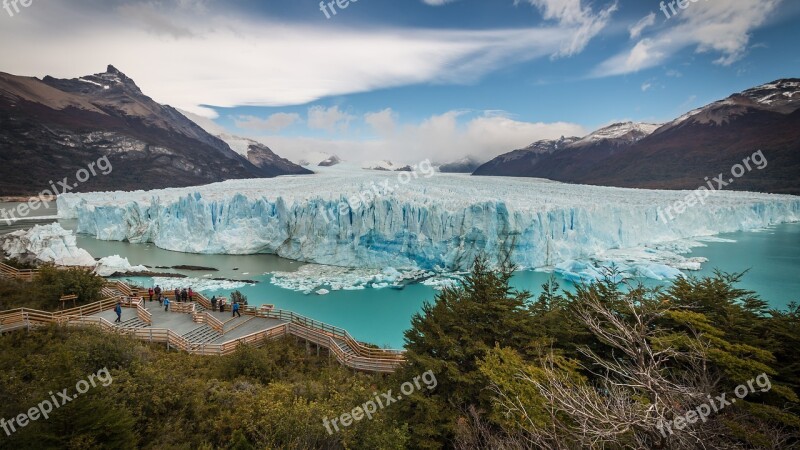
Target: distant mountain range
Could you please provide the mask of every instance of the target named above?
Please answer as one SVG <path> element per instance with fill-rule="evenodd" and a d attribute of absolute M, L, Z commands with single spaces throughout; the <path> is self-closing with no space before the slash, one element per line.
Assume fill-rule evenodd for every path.
<path fill-rule="evenodd" d="M 668 123 L 661 125 L 628 122 L 611 125 L 582 138 L 572 137 L 537 142 L 528 147 L 501 155 L 478 167 L 472 174 L 544 178 L 571 183 L 657 189 L 694 189 L 705 184 L 705 177 L 713 178 L 722 172 L 728 175 L 733 167 L 760 149 L 768 162 L 767 168 L 750 170 L 724 189 L 800 194 L 800 79 L 783 79 L 744 91 L 690 112 Z"/>
<path fill-rule="evenodd" d="M 196 185 L 231 179 L 271 177 L 288 174 L 306 174 L 310 171 L 279 157 L 264 146 L 249 148 L 246 155 L 238 153 L 220 139 L 211 135 L 172 107 L 159 104 L 143 94 L 135 82 L 110 65 L 106 72 L 74 79 L 36 78 L 0 73 L 0 195 L 32 195 L 46 189 L 50 182 L 74 176 L 77 171 L 105 156 L 112 163 L 113 172 L 106 176 L 95 176 L 75 187 L 75 191 L 150 189 Z"/>

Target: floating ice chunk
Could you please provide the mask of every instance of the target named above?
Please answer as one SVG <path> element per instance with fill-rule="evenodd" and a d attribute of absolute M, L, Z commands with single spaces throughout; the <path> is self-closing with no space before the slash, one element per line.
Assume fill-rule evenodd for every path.
<path fill-rule="evenodd" d="M 145 272 L 149 270 L 148 268 L 142 265 L 132 266 L 127 258 L 123 258 L 118 255 L 114 255 L 103 258 L 98 261 L 95 269 L 95 273 L 101 276 L 107 277 L 117 273 L 140 272 Z"/>
<path fill-rule="evenodd" d="M 188 288 L 192 288 L 193 291 L 200 292 L 238 289 L 250 285 L 249 283 L 231 280 L 212 280 L 201 278 L 182 278 L 160 277 L 153 277 L 152 282 L 153 286 L 158 285 L 165 290 L 170 290 Z"/>
<path fill-rule="evenodd" d="M 24 261 L 36 263 L 52 263 L 65 266 L 81 266 L 92 267 L 96 264 L 94 258 L 85 250 L 77 247 L 75 232 L 63 229 L 57 222 L 46 225 L 37 225 L 28 230 L 19 230 L 0 237 L 0 247 L 7 256 Z"/>

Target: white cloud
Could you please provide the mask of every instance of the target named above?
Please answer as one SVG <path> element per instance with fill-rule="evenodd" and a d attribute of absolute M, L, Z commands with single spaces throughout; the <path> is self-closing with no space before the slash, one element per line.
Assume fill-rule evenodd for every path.
<path fill-rule="evenodd" d="M 217 115 L 210 117 L 206 115 L 201 115 L 185 110 L 179 109 L 179 112 L 194 122 L 202 128 L 208 132 L 213 135 L 218 135 L 226 132 L 225 128 L 212 120 L 219 116 Z"/>
<path fill-rule="evenodd" d="M 448 3 L 451 3 L 458 0 L 422 0 L 423 2 L 424 3 L 433 6 L 441 6 Z"/>
<path fill-rule="evenodd" d="M 635 39 L 639 38 L 644 29 L 655 24 L 656 14 L 652 12 L 640 20 L 635 24 L 629 28 L 630 38 Z"/>
<path fill-rule="evenodd" d="M 679 78 L 683 76 L 683 75 L 680 71 L 672 69 L 671 69 L 666 72 L 666 76 L 675 78 Z"/>
<path fill-rule="evenodd" d="M 764 24 L 769 16 L 775 11 L 782 0 L 764 0 L 756 2 L 736 0 L 716 0 L 690 3 L 686 10 L 682 10 L 668 21 L 668 27 L 656 34 L 638 41 L 633 47 L 608 59 L 599 65 L 592 73 L 596 76 L 610 76 L 635 72 L 656 66 L 665 62 L 670 56 L 687 47 L 694 47 L 697 53 L 717 53 L 721 55 L 714 62 L 720 65 L 727 66 L 741 59 L 747 52 L 751 32 Z"/>
<path fill-rule="evenodd" d="M 652 86 L 653 85 L 649 82 L 646 82 L 642 84 L 641 88 L 642 92 L 647 92 Z"/>
<path fill-rule="evenodd" d="M 581 52 L 595 36 L 607 26 L 613 13 L 619 8 L 616 1 L 602 9 L 598 13 L 594 13 L 591 7 L 583 4 L 582 0 L 514 0 L 515 4 L 525 1 L 539 9 L 546 20 L 554 20 L 564 27 L 568 27 L 573 29 L 572 39 L 565 42 L 554 56 L 571 56 Z"/>
<path fill-rule="evenodd" d="M 253 116 L 242 116 L 236 119 L 235 123 L 237 127 L 242 128 L 271 131 L 279 131 L 288 127 L 300 121 L 301 120 L 299 114 L 293 113 L 275 113 L 264 119 Z"/>
<path fill-rule="evenodd" d="M 327 108 L 320 106 L 311 106 L 308 111 L 308 127 L 311 129 L 319 129 L 329 131 L 329 132 L 346 130 L 350 122 L 356 117 L 340 110 L 338 106 Z"/>
<path fill-rule="evenodd" d="M 456 110 L 433 116 L 417 123 L 400 124 L 396 113 L 387 109 L 370 115 L 365 120 L 376 130 L 377 138 L 366 140 L 327 139 L 303 137 L 271 136 L 250 136 L 263 142 L 282 156 L 297 160 L 312 152 L 336 154 L 346 160 L 356 162 L 371 160 L 389 159 L 397 163 L 413 163 L 428 158 L 435 161 L 444 162 L 460 159 L 469 154 L 484 161 L 517 148 L 522 148 L 540 139 L 554 139 L 564 136 L 584 136 L 587 130 L 577 124 L 560 122 L 549 123 L 520 121 L 494 112 L 478 113 Z M 467 115 L 475 116 L 467 119 Z"/>
<path fill-rule="evenodd" d="M 396 128 L 396 115 L 391 108 L 387 108 L 378 112 L 368 113 L 364 115 L 364 121 L 374 130 L 378 133 L 384 135 L 389 135 L 394 133 Z"/>
<path fill-rule="evenodd" d="M 307 104 L 326 97 L 422 83 L 472 83 L 487 74 L 515 64 L 556 54 L 571 55 L 579 51 L 605 24 L 603 14 L 592 16 L 586 7 L 578 8 L 577 16 L 549 13 L 560 22 L 552 26 L 470 30 L 360 27 L 346 28 L 333 24 L 307 25 L 290 22 L 279 23 L 254 16 L 237 16 L 234 10 L 215 2 L 194 2 L 187 0 L 137 3 L 119 8 L 120 2 L 67 0 L 25 10 L 25 15 L 5 22 L 0 30 L 0 40 L 15 44 L 0 46 L 0 55 L 5 71 L 21 75 L 76 77 L 100 71 L 110 62 L 128 75 L 154 100 L 197 113 L 209 114 L 198 105 L 229 107 L 244 105 L 279 106 Z"/>

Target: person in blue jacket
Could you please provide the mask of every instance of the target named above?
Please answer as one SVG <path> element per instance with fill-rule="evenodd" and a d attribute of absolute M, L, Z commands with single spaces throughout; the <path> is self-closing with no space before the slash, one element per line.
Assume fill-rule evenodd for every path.
<path fill-rule="evenodd" d="M 114 310 L 117 315 L 117 320 L 116 318 L 115 323 L 121 323 L 121 316 L 122 310 L 121 303 L 122 302 L 118 301 L 115 306 Z"/>
<path fill-rule="evenodd" d="M 170 303 L 170 301 L 168 297 L 164 297 L 164 301 L 165 311 L 168 311 Z"/>
<path fill-rule="evenodd" d="M 235 301 L 232 306 L 232 317 L 234 317 L 238 315 L 238 317 L 241 317 L 239 310 L 240 307 L 238 301 Z"/>

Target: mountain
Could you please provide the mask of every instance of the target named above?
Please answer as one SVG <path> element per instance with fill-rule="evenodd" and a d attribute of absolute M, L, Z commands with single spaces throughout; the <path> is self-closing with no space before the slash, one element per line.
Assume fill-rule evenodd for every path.
<path fill-rule="evenodd" d="M 478 168 L 474 175 L 492 175 L 537 177 L 582 184 L 659 189 L 695 189 L 706 184 L 706 178 L 711 179 L 722 173 L 727 184 L 724 189 L 800 194 L 800 177 L 796 176 L 800 168 L 800 79 L 782 79 L 744 91 L 697 109 L 661 126 L 629 123 L 612 125 L 554 151 L 518 150 L 500 156 Z M 760 169 L 753 164 L 741 177 L 730 177 L 732 169 L 760 151 L 768 164 Z M 549 149 L 549 141 L 534 144 Z"/>
<path fill-rule="evenodd" d="M 566 138 L 562 136 L 559 140 L 544 140 L 538 141 L 523 149 L 519 149 L 499 156 L 485 163 L 474 170 L 473 175 L 520 176 L 518 177 L 531 176 L 536 176 L 528 174 L 535 170 L 536 166 L 540 161 L 578 141 L 581 138 L 573 137 Z"/>
<path fill-rule="evenodd" d="M 223 141 L 211 135 L 172 107 L 159 104 L 143 93 L 133 80 L 112 66 L 108 66 L 106 72 L 73 79 L 58 79 L 48 76 L 42 79 L 0 73 L 0 195 L 31 195 L 49 188 L 50 181 L 73 180 L 78 172 L 106 156 L 114 170 L 109 174 L 92 176 L 74 186 L 74 191 L 127 190 L 190 186 L 231 179 L 269 177 L 290 173 L 301 173 L 296 166 L 273 167 L 268 163 L 258 167 L 234 151 Z"/>
<path fill-rule="evenodd" d="M 362 163 L 361 168 L 365 170 L 388 171 L 412 171 L 411 167 L 407 165 L 405 166 L 401 166 L 388 160 L 383 160 L 379 161 L 368 161 Z"/>
<path fill-rule="evenodd" d="M 265 172 L 272 172 L 276 175 L 297 174 L 312 174 L 313 172 L 277 155 L 267 146 L 257 141 L 224 133 L 216 136 L 226 143 L 237 153 L 243 156 L 251 163 Z"/>
<path fill-rule="evenodd" d="M 578 182 L 579 175 L 587 171 L 591 171 L 593 167 L 604 159 L 634 144 L 647 136 L 657 129 L 658 125 L 643 123 L 626 122 L 616 123 L 598 130 L 582 138 L 572 137 L 549 140 L 538 141 L 525 148 L 501 155 L 476 169 L 473 175 L 490 175 L 551 178 L 554 173 L 559 174 L 561 181 Z"/>
<path fill-rule="evenodd" d="M 443 173 L 473 173 L 481 164 L 476 160 L 469 156 L 459 160 L 439 165 L 439 171 Z"/>
<path fill-rule="evenodd" d="M 318 163 L 318 166 L 323 167 L 329 167 L 337 165 L 341 163 L 341 159 L 336 155 L 332 155 L 330 156 L 324 160 Z"/>
<path fill-rule="evenodd" d="M 323 152 L 316 152 L 312 151 L 304 154 L 298 162 L 301 166 L 308 167 L 308 166 L 329 167 L 340 164 L 343 161 L 336 155 Z"/>

